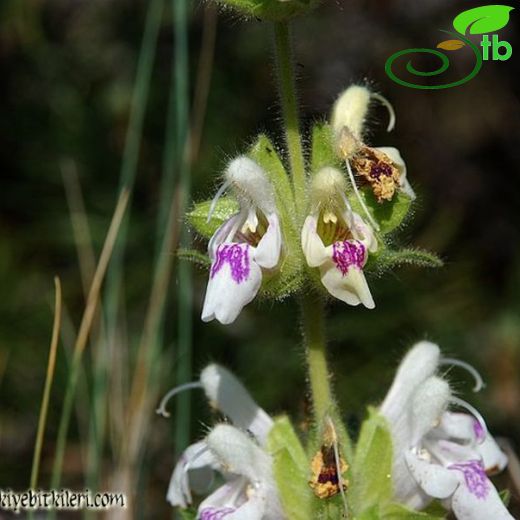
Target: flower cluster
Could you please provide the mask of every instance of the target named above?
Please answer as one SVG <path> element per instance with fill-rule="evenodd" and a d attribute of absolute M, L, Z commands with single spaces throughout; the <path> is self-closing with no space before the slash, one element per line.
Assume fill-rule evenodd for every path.
<path fill-rule="evenodd" d="M 188 216 L 192 224 L 203 236 L 208 236 L 209 278 L 202 314 L 204 322 L 215 319 L 224 324 L 232 323 L 244 307 L 260 292 L 267 296 L 282 298 L 310 283 L 325 289 L 329 295 L 350 305 L 361 304 L 372 310 L 375 303 L 365 276 L 365 269 L 370 261 L 373 267 L 391 257 L 395 263 L 403 261 L 408 251 L 390 251 L 384 236 L 401 224 L 415 196 L 406 176 L 406 166 L 398 150 L 390 147 L 372 148 L 364 143 L 363 131 L 370 103 L 374 99 L 383 101 L 389 108 L 391 116 L 390 130 L 395 120 L 391 107 L 385 99 L 362 86 L 351 86 L 340 96 L 334 106 L 330 123 L 318 123 L 313 130 L 311 159 L 308 165 L 305 193 L 295 193 L 281 160 L 272 143 L 262 135 L 248 154 L 234 159 L 226 167 L 223 184 L 212 201 L 198 204 Z M 424 254 L 421 263 L 437 264 L 432 255 Z M 224 196 L 229 189 L 233 196 Z M 414 259 L 421 253 L 413 251 Z"/>
<path fill-rule="evenodd" d="M 400 366 L 392 386 L 379 410 L 389 423 L 394 445 L 393 480 L 395 498 L 414 509 L 423 509 L 433 499 L 441 499 L 446 507 L 452 510 L 458 519 L 484 520 L 491 519 L 512 519 L 487 475 L 502 471 L 508 460 L 489 433 L 481 416 L 469 406 L 476 416 L 449 411 L 449 404 L 464 405 L 464 402 L 452 396 L 449 384 L 437 374 L 440 360 L 440 352 L 437 345 L 427 342 L 420 342 L 406 356 Z"/>
<path fill-rule="evenodd" d="M 185 508 L 195 503 L 191 492 L 208 496 L 198 503 L 196 518 L 202 520 L 264 520 L 340 518 L 342 514 L 322 516 L 320 506 L 341 492 L 346 503 L 338 511 L 345 510 L 357 518 L 411 518 L 414 511 L 422 511 L 436 498 L 460 520 L 512 519 L 488 476 L 504 469 L 508 461 L 488 431 L 483 418 L 470 406 L 452 395 L 449 384 L 436 373 L 443 360 L 438 346 L 428 342 L 420 342 L 409 351 L 399 366 L 395 379 L 382 404 L 364 423 L 355 449 L 345 449 L 348 442 L 337 419 L 327 418 L 322 431 L 324 442 L 313 457 L 307 456 L 316 448 L 316 440 L 309 439 L 310 445 L 306 451 L 286 418 L 273 419 L 256 404 L 242 384 L 226 368 L 213 364 L 204 369 L 195 385 L 203 389 L 211 405 L 233 424 L 219 424 L 211 429 L 205 438 L 187 448 L 174 469 L 166 498 L 174 506 Z M 392 475 L 388 495 L 381 491 L 377 475 L 385 476 L 387 472 Z M 472 409 L 472 414 L 450 411 L 452 404 Z M 421 518 L 433 520 L 440 517 L 421 512 Z M 220 474 L 220 483 L 214 484 L 214 473 Z"/>
<path fill-rule="evenodd" d="M 231 520 L 248 520 L 255 519 L 276 520 L 285 518 L 278 496 L 271 466 L 271 457 L 265 450 L 268 435 L 273 425 L 273 420 L 255 403 L 241 383 L 226 369 L 217 365 L 210 365 L 201 372 L 200 384 L 213 407 L 226 415 L 234 425 L 221 424 L 213 428 L 205 439 L 190 446 L 185 450 L 173 472 L 166 499 L 174 506 L 185 508 L 193 503 L 191 489 L 203 492 L 212 485 L 214 471 L 220 472 L 224 482 L 198 505 L 197 518 L 201 520 L 218 520 L 224 518 Z"/>

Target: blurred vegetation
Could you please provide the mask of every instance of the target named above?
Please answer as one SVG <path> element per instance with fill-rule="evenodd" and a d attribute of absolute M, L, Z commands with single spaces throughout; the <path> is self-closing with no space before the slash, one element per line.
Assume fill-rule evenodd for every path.
<path fill-rule="evenodd" d="M 354 430 L 368 403 L 380 401 L 406 348 L 420 338 L 438 342 L 449 355 L 470 361 L 483 374 L 488 386 L 480 395 L 471 395 L 471 380 L 454 370 L 450 375 L 461 395 L 480 408 L 493 432 L 520 442 L 520 270 L 518 209 L 520 149 L 519 61 L 515 54 L 509 62 L 488 62 L 474 80 L 460 88 L 437 92 L 411 90 L 396 85 L 384 75 L 384 61 L 395 50 L 436 43 L 437 29 L 447 27 L 454 15 L 466 7 L 465 2 L 393 0 L 356 0 L 329 3 L 295 25 L 295 44 L 305 125 L 327 113 L 337 93 L 351 82 L 368 82 L 392 101 L 397 113 L 397 129 L 386 135 L 384 109 L 375 109 L 370 137 L 371 144 L 398 146 L 407 162 L 410 178 L 419 195 L 418 208 L 408 227 L 394 237 L 396 242 L 409 243 L 440 253 L 447 265 L 437 272 L 402 268 L 398 273 L 370 280 L 377 307 L 372 311 L 332 304 L 329 315 L 330 359 L 340 404 Z M 68 168 L 77 171 L 95 252 L 99 254 L 117 197 L 120 170 L 138 56 L 148 3 L 142 0 L 55 0 L 39 1 L 4 0 L 0 5 L 0 54 L 2 77 L 0 84 L 0 163 L 2 170 L 0 230 L 0 281 L 4 296 L 0 302 L 0 487 L 27 488 L 52 326 L 53 276 L 59 274 L 63 285 L 65 316 L 42 461 L 41 486 L 48 486 L 70 355 L 70 346 L 85 300 L 64 181 Z M 280 117 L 271 69 L 270 27 L 260 22 L 245 23 L 224 13 L 219 19 L 211 81 L 200 151 L 194 159 L 192 173 L 193 199 L 206 199 L 213 193 L 226 160 L 243 150 L 260 130 L 281 142 Z M 194 281 L 194 374 L 212 359 L 237 372 L 261 404 L 272 413 L 288 410 L 304 424 L 307 417 L 297 311 L 291 299 L 272 306 L 261 302 L 249 305 L 234 325 L 203 324 L 198 319 L 207 276 L 197 270 Z M 144 126 L 127 240 L 124 295 L 127 344 L 137 344 L 149 295 L 156 235 L 172 49 L 172 17 L 167 5 L 160 32 Z M 164 517 L 169 508 L 164 499 L 175 456 L 171 423 L 153 415 L 146 444 L 145 472 L 139 508 L 148 517 Z M 81 380 L 65 466 L 63 483 L 74 489 L 84 485 L 84 429 L 88 421 L 87 379 Z M 169 298 L 162 349 L 164 364 L 159 385 L 165 391 L 176 384 L 174 373 L 177 366 L 175 272 Z M 197 1 L 190 14 L 189 29 L 191 93 L 193 100 L 204 24 L 204 6 Z M 195 395 L 192 431 L 201 436 L 210 420 L 200 395 Z M 503 34 L 515 49 L 518 44 L 516 14 Z M 108 476 L 112 459 L 107 452 L 105 464 Z M 197 248 L 205 245 L 194 236 Z"/>

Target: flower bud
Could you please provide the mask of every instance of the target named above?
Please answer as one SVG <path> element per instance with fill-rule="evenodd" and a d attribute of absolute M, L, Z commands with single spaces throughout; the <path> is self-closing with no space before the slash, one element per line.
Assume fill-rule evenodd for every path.
<path fill-rule="evenodd" d="M 337 99 L 333 107 L 331 122 L 335 133 L 338 138 L 344 127 L 348 128 L 355 139 L 362 140 L 363 126 L 365 122 L 371 95 L 370 91 L 365 87 L 354 85 L 344 91 Z"/>

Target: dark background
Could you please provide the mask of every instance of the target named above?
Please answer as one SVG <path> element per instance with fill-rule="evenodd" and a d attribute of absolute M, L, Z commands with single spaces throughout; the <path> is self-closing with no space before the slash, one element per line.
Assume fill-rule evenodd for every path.
<path fill-rule="evenodd" d="M 386 112 L 380 107 L 371 112 L 369 143 L 398 147 L 407 162 L 409 177 L 419 196 L 414 215 L 395 241 L 435 251 L 445 260 L 445 267 L 434 271 L 406 267 L 369 282 L 377 305 L 374 312 L 333 303 L 329 313 L 330 358 L 338 400 L 354 431 L 367 405 L 381 401 L 402 353 L 417 340 L 427 338 L 439 343 L 447 354 L 471 362 L 482 374 L 488 386 L 481 394 L 472 395 L 470 377 L 456 369 L 449 375 L 459 395 L 477 406 L 495 434 L 520 442 L 520 309 L 519 204 L 520 122 L 517 11 L 499 35 L 514 47 L 509 62 L 486 62 L 477 77 L 461 87 L 438 91 L 421 91 L 398 86 L 385 75 L 384 63 L 393 52 L 410 47 L 434 47 L 459 11 L 480 5 L 472 2 L 350 1 L 327 2 L 309 17 L 296 21 L 294 37 L 304 129 L 328 113 L 337 93 L 353 82 L 368 84 L 391 100 L 397 113 L 396 130 L 386 135 Z M 0 486 L 24 490 L 28 485 L 35 430 L 45 374 L 52 323 L 53 275 L 60 274 L 71 323 L 79 324 L 83 303 L 78 265 L 60 166 L 65 158 L 75 161 L 97 252 L 101 246 L 117 194 L 121 156 L 146 6 L 144 1 L 100 0 L 55 0 L 27 2 L 4 0 L 0 6 L 0 174 Z M 281 144 L 281 120 L 272 70 L 271 27 L 259 21 L 244 22 L 228 13 L 220 13 L 212 78 L 201 148 L 193 167 L 193 200 L 211 198 L 227 160 L 244 150 L 258 132 L 266 131 Z M 194 374 L 209 361 L 221 362 L 239 374 L 260 404 L 272 413 L 290 411 L 298 421 L 306 418 L 305 380 L 296 305 L 292 298 L 281 303 L 262 302 L 248 306 L 234 325 L 204 324 L 198 320 L 207 276 L 198 270 L 195 277 L 194 330 Z M 150 253 L 153 249 L 172 48 L 172 25 L 165 15 L 160 35 L 142 143 L 126 258 L 126 299 L 130 339 L 140 325 L 150 282 Z M 169 422 L 153 417 L 148 461 L 152 476 L 143 495 L 158 516 L 168 510 L 163 498 L 174 459 Z M 66 357 L 60 350 L 52 397 L 40 482 L 47 487 L 67 371 Z M 200 50 L 204 6 L 196 2 L 190 18 L 190 68 L 194 77 Z M 65 483 L 80 485 L 82 471 L 76 427 L 72 430 Z M 177 361 L 175 347 L 175 304 L 169 306 L 165 347 L 174 370 Z M 210 419 L 200 396 L 194 396 L 193 436 L 202 435 Z M 472 66 L 471 55 L 462 50 L 453 53 L 453 77 L 462 77 Z M 164 391 L 175 384 L 173 375 L 163 381 Z"/>

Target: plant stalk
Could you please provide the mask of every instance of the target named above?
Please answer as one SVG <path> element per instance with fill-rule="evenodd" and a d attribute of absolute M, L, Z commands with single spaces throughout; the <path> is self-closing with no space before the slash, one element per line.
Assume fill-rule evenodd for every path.
<path fill-rule="evenodd" d="M 295 79 L 295 72 L 291 48 L 289 26 L 287 22 L 279 22 L 274 25 L 275 41 L 275 50 L 280 98 L 282 108 L 292 181 L 297 211 L 301 217 L 304 208 L 306 180 L 305 177 L 305 162 L 300 131 Z"/>
<path fill-rule="evenodd" d="M 326 414 L 332 410 L 333 404 L 333 400 L 330 385 L 330 379 L 326 357 L 326 343 L 324 327 L 324 306 L 322 300 L 313 293 L 303 295 L 301 299 L 302 326 L 306 356 L 313 406 L 315 420 L 317 425 L 321 425 Z"/>

